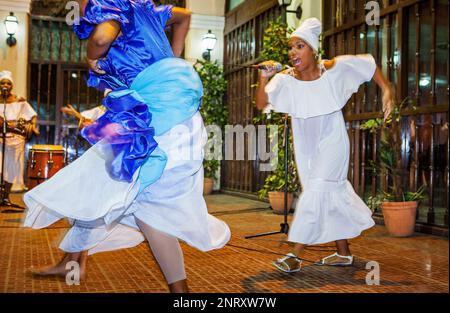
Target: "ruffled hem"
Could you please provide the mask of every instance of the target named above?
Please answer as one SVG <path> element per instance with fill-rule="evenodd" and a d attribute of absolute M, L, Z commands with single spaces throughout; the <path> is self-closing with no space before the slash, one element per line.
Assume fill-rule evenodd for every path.
<path fill-rule="evenodd" d="M 365 203 L 357 195 L 348 181 L 344 181 L 336 183 L 319 181 L 309 183 L 303 192 L 298 201 L 292 226 L 289 233 L 288 240 L 292 242 L 296 242 L 308 245 L 321 244 L 343 239 L 350 239 L 359 236 L 361 232 L 372 227 L 376 224 L 371 217 L 372 213 Z"/>
<path fill-rule="evenodd" d="M 272 110 L 278 112 L 290 114 L 292 117 L 305 119 L 330 114 L 342 110 L 346 103 L 345 102 L 339 103 L 334 96 L 328 78 L 328 71 L 323 74 L 321 78 L 316 81 L 308 82 L 298 80 L 290 75 L 286 74 L 277 74 L 264 89 L 268 96 L 269 104 L 265 110 Z"/>
<path fill-rule="evenodd" d="M 101 139 L 105 142 L 100 146 L 105 150 L 104 154 L 109 156 L 106 158 L 106 168 L 111 177 L 116 180 L 131 182 L 136 171 L 145 163 L 152 152 L 156 149 L 158 145 L 154 138 L 155 132 L 154 128 L 149 126 L 152 120 L 152 115 L 149 111 L 145 101 L 134 91 L 126 89 L 109 93 L 107 97 L 103 100 L 103 105 L 108 109 L 97 121 L 81 130 L 81 135 L 92 145 L 97 144 Z"/>

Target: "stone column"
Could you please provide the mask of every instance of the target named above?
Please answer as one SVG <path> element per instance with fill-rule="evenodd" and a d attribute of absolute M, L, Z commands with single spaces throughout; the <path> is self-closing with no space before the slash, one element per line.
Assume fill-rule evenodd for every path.
<path fill-rule="evenodd" d="M 14 93 L 26 97 L 28 93 L 27 79 L 28 59 L 28 38 L 31 0 L 0 0 L 0 70 L 8 70 L 12 72 L 14 80 Z M 4 21 L 11 11 L 18 18 L 19 24 L 15 37 L 17 40 L 17 44 L 11 47 L 7 45 L 6 40 L 8 36 L 5 29 Z"/>

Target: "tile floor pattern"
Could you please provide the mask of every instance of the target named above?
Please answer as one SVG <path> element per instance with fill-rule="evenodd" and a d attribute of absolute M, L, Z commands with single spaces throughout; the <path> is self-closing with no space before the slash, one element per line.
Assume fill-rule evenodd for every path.
<path fill-rule="evenodd" d="M 365 232 L 361 237 L 351 240 L 351 249 L 355 257 L 355 266 L 342 268 L 313 266 L 305 261 L 301 272 L 293 274 L 280 273 L 272 267 L 270 262 L 289 250 L 285 235 L 277 235 L 245 240 L 246 235 L 278 230 L 283 216 L 273 214 L 267 203 L 228 195 L 219 194 L 206 197 L 209 211 L 229 224 L 232 231 L 232 238 L 229 245 L 220 250 L 204 253 L 182 243 L 190 288 L 191 292 L 234 293 L 278 292 L 285 293 L 309 293 L 332 292 L 360 293 L 448 292 L 449 250 L 448 238 L 417 234 L 409 238 L 394 238 L 389 236 L 383 226 L 377 226 Z M 167 287 L 146 243 L 130 249 L 97 254 L 89 258 L 87 280 L 79 286 L 68 286 L 63 279 L 46 278 L 34 279 L 25 272 L 31 265 L 41 265 L 57 261 L 63 255 L 56 247 L 61 236 L 67 229 L 66 222 L 60 222 L 45 230 L 32 230 L 19 227 L 24 213 L 0 213 L 0 292 L 67 293 L 89 292 L 94 293 L 144 293 L 167 292 Z M 366 263 L 373 260 L 380 264 L 380 285 L 367 286 L 365 279 L 370 270 L 366 269 Z M 302 257 L 315 261 L 333 252 L 320 250 L 333 249 L 327 245 L 308 249 Z M 21 195 L 17 194 L 12 197 L 13 202 L 21 202 Z"/>

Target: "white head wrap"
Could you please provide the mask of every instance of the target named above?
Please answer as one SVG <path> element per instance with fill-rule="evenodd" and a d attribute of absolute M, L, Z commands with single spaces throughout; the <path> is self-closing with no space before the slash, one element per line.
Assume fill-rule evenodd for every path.
<path fill-rule="evenodd" d="M 291 34 L 291 38 L 296 37 L 300 38 L 308 44 L 317 52 L 319 48 L 319 37 L 322 31 L 322 25 L 320 21 L 316 18 L 308 18 L 302 22 L 299 28 L 298 28 Z"/>
<path fill-rule="evenodd" d="M 0 81 L 4 79 L 7 79 L 11 81 L 11 83 L 15 83 L 13 82 L 12 73 L 9 71 L 3 71 L 1 72 L 0 73 Z"/>

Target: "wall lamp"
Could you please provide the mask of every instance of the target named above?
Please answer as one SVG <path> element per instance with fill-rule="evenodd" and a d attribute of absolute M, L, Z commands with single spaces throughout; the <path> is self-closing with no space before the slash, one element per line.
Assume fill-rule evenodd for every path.
<path fill-rule="evenodd" d="M 214 50 L 217 40 L 217 39 L 216 35 L 211 32 L 211 30 L 208 30 L 208 33 L 203 36 L 202 38 L 202 42 L 203 50 L 205 50 L 202 55 L 203 59 L 207 60 L 205 61 L 210 61 L 211 59 L 211 51 Z"/>
<path fill-rule="evenodd" d="M 7 16 L 4 22 L 5 24 L 6 31 L 9 36 L 7 39 L 7 43 L 10 47 L 15 45 L 17 42 L 16 38 L 13 36 L 16 34 L 18 26 L 18 20 L 16 16 L 15 16 L 13 12 L 10 12 L 10 15 Z"/>
<path fill-rule="evenodd" d="M 295 13 L 298 20 L 299 18 L 299 21 L 302 17 L 303 12 L 301 4 L 299 4 L 299 5 L 295 11 L 293 10 L 286 10 L 287 13 Z M 287 7 L 291 5 L 292 1 L 293 0 L 278 0 L 280 6 L 283 6 L 287 8 Z"/>

